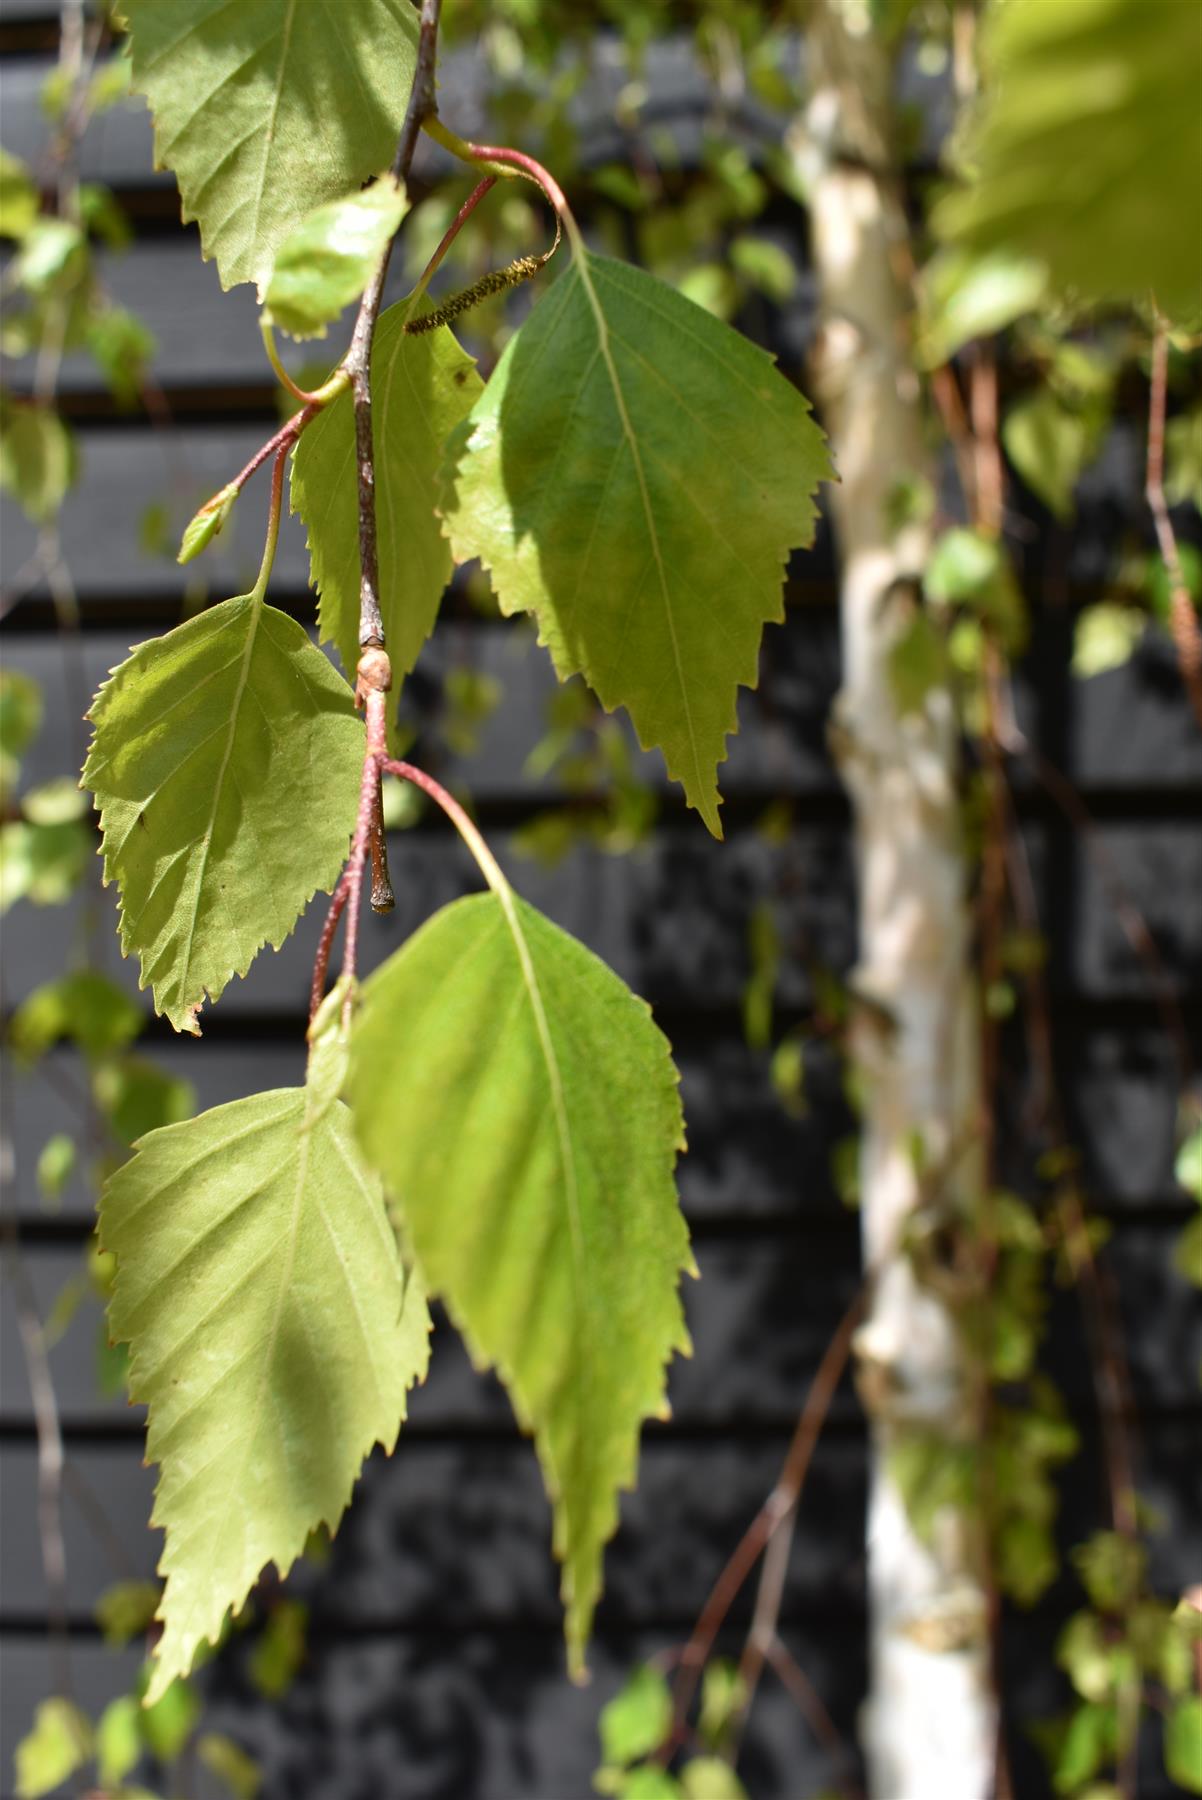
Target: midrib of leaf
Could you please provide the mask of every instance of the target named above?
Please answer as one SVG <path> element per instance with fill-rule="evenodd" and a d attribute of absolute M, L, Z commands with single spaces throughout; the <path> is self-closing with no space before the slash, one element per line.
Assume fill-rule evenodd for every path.
<path fill-rule="evenodd" d="M 694 774 L 699 796 L 707 788 L 700 768 L 699 751 L 684 674 L 671 599 L 639 446 L 627 408 L 620 379 L 610 346 L 608 325 L 588 267 L 588 253 L 583 243 L 573 242 L 575 264 L 596 325 L 600 351 L 608 373 L 624 435 L 629 446 L 638 484 L 660 586 L 672 647 L 674 663 L 694 761 Z"/>
<path fill-rule="evenodd" d="M 231 712 L 230 729 L 214 789 L 214 797 L 205 836 L 204 845 L 194 886 L 187 945 L 179 988 L 181 996 L 188 991 L 188 979 L 199 907 L 199 897 L 205 875 L 215 821 L 236 736 L 242 700 L 249 680 L 250 668 L 263 602 L 254 599 L 251 603 L 250 625 Z"/>
<path fill-rule="evenodd" d="M 255 198 L 253 239 L 258 240 L 263 195 L 266 187 L 268 166 L 274 142 L 275 127 L 284 83 L 284 72 L 286 67 L 297 0 L 289 0 L 283 31 L 279 65 L 269 120 L 263 135 L 263 153 Z"/>

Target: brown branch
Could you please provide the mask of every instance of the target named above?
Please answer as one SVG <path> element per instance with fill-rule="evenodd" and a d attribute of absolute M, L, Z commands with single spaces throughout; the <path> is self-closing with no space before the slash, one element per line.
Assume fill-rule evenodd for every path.
<path fill-rule="evenodd" d="M 1168 328 L 1164 319 L 1157 314 L 1152 350 L 1145 494 L 1153 518 L 1159 549 L 1170 583 L 1170 628 L 1175 644 L 1180 672 L 1195 719 L 1202 730 L 1202 638 L 1197 613 L 1187 588 L 1164 487 L 1164 456 L 1167 398 Z"/>
<path fill-rule="evenodd" d="M 791 1539 L 798 1505 L 816 1445 L 852 1347 L 854 1332 L 864 1310 L 868 1284 L 863 1285 L 827 1345 L 808 1392 L 776 1485 L 743 1535 L 712 1588 L 680 1659 L 675 1688 L 673 1729 L 660 1752 L 660 1760 L 667 1762 L 684 1737 L 687 1716 L 703 1668 L 732 1604 L 759 1559 L 785 1524 Z M 754 1623 L 740 1668 L 748 1687 L 743 1709 L 745 1715 L 777 1627 L 787 1554 L 766 1576 L 756 1608 L 759 1636 Z"/>
<path fill-rule="evenodd" d="M 375 329 L 391 251 L 391 239 L 363 296 L 343 370 L 350 379 L 353 400 L 357 467 L 360 562 L 360 614 L 359 641 L 361 648 L 384 648 L 385 635 L 380 611 L 370 368 Z M 407 179 L 423 121 L 436 113 L 435 74 L 441 0 L 423 0 L 416 71 L 391 173 L 400 183 Z"/>

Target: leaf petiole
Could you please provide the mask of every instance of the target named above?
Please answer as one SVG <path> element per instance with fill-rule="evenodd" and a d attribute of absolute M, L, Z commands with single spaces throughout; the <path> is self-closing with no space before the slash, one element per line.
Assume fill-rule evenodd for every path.
<path fill-rule="evenodd" d="M 323 407 L 351 384 L 341 362 L 323 385 L 315 390 L 309 391 L 302 388 L 294 381 L 280 359 L 273 324 L 264 314 L 260 314 L 260 330 L 265 351 L 274 373 L 284 388 L 304 406 Z"/>
<path fill-rule="evenodd" d="M 476 862 L 489 888 L 495 893 L 507 910 L 512 897 L 512 888 L 478 829 L 458 801 L 432 777 L 424 771 L 404 761 L 386 759 L 381 763 L 382 771 L 415 785 L 438 805 L 454 826 Z"/>
<path fill-rule="evenodd" d="M 266 539 L 260 568 L 250 597 L 260 602 L 264 599 L 273 565 L 277 546 L 282 508 L 282 497 L 284 474 L 290 446 L 285 442 L 276 452 L 273 468 Z"/>

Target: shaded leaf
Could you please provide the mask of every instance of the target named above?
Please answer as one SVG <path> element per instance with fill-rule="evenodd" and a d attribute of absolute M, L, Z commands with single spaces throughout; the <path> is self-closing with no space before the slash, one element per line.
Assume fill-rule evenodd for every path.
<path fill-rule="evenodd" d="M 17 1009 L 10 1028 L 10 1043 L 21 1061 L 32 1062 L 63 1038 L 76 1044 L 91 1059 L 125 1046 L 137 1036 L 143 1024 L 142 1009 L 118 986 L 95 970 L 79 970 L 38 987 Z"/>
<path fill-rule="evenodd" d="M 802 395 L 778 373 L 765 353 L 645 272 L 577 249 L 574 261 L 509 344 L 454 446 L 441 509 L 457 559 L 478 556 L 490 571 L 503 612 L 532 611 L 561 678 L 582 672 L 607 709 L 627 708 L 644 747 L 656 745 L 713 833 L 720 835 L 716 771 L 736 722 L 737 689 L 756 684 L 762 625 L 783 618 L 782 578 L 789 551 L 813 540 L 816 485 L 832 474 L 825 444 Z"/>
<path fill-rule="evenodd" d="M 325 204 L 308 213 L 279 246 L 264 297 L 267 319 L 297 339 L 326 336 L 327 325 L 364 292 L 384 250 L 408 209 L 407 193 L 388 175 L 365 189 Z"/>
<path fill-rule="evenodd" d="M 206 997 L 217 999 L 232 975 L 243 974 L 265 942 L 278 948 L 317 889 L 333 887 L 345 858 L 355 815 L 364 741 L 350 691 L 299 625 L 251 595 L 223 603 L 135 650 L 100 689 L 90 712 L 96 730 L 83 775 L 101 815 L 106 883 L 117 880 L 121 895 L 122 952 L 137 954 L 156 1007 L 178 1030 L 198 1032 L 196 1016 Z"/>
<path fill-rule="evenodd" d="M 154 117 L 156 161 L 175 171 L 186 220 L 198 219 L 204 255 L 216 258 L 222 285 L 267 280 L 276 249 L 296 223 L 316 205 L 345 193 L 391 164 L 415 68 L 416 17 L 407 0 L 359 0 L 351 7 L 298 5 L 297 0 L 246 0 L 235 9 L 225 0 L 123 0 L 122 11 L 130 29 L 132 86 L 147 97 Z"/>
<path fill-rule="evenodd" d="M 1152 9 L 1142 0 L 1011 0 L 990 10 L 982 44 L 986 97 L 964 149 L 972 183 L 945 198 L 935 211 L 936 230 L 979 252 L 1002 249 L 1046 262 L 1057 284 L 1096 300 L 1139 300 L 1154 290 L 1161 305 L 1177 317 L 1190 316 L 1202 300 L 1202 211 L 1197 204 L 1197 171 L 1202 162 L 1202 42 L 1196 0 L 1164 0 Z"/>
<path fill-rule="evenodd" d="M 1202 1697 L 1192 1695 L 1178 1701 L 1172 1708 L 1166 1720 L 1164 1732 L 1164 1753 L 1165 1767 L 1169 1777 L 1188 1793 L 1202 1794 Z"/>
<path fill-rule="evenodd" d="M 0 490 L 11 493 L 33 523 L 44 524 L 54 517 L 77 475 L 78 462 L 74 436 L 56 413 L 38 405 L 20 402 L 4 397 L 0 407 Z"/>
<path fill-rule="evenodd" d="M 39 196 L 25 162 L 0 147 L 0 236 L 20 240 L 27 235 L 38 215 L 40 207 Z"/>
<path fill-rule="evenodd" d="M 452 570 L 452 555 L 435 515 L 439 472 L 447 439 L 484 390 L 474 363 L 447 328 L 407 337 L 402 331 L 409 305 L 401 301 L 380 316 L 373 347 L 372 378 L 381 610 L 395 677 L 411 670 L 430 631 Z M 307 526 L 312 579 L 320 594 L 319 622 L 322 638 L 336 644 L 345 669 L 353 675 L 359 659 L 359 548 L 353 413 L 350 394 L 342 394 L 311 423 L 297 445 L 292 464 L 291 505 Z"/>
<path fill-rule="evenodd" d="M 235 1800 L 255 1800 L 262 1786 L 263 1776 L 261 1769 L 251 1756 L 225 1734 L 206 1732 L 197 1741 L 197 1754 L 204 1767 L 219 1780 Z"/>
<path fill-rule="evenodd" d="M 106 1787 L 118 1784 L 133 1770 L 142 1755 L 141 1708 L 133 1695 L 124 1695 L 113 1701 L 105 1708 L 99 1719 L 96 1730 L 96 1756 L 99 1781 Z"/>
<path fill-rule="evenodd" d="M 368 980 L 353 1037 L 349 1094 L 364 1151 L 399 1199 L 404 1223 L 431 1289 L 442 1296 L 477 1360 L 497 1366 L 522 1424 L 533 1432 L 555 1513 L 554 1545 L 562 1561 L 570 1664 L 578 1674 L 598 1592 L 602 1550 L 617 1525 L 617 1491 L 633 1483 L 642 1419 L 664 1413 L 665 1364 L 674 1350 L 688 1348 L 677 1282 L 692 1260 L 671 1174 L 683 1132 L 676 1073 L 647 1008 L 593 954 L 507 891 L 460 900 L 441 911 Z"/>
<path fill-rule="evenodd" d="M 1008 411 L 1003 422 L 1001 435 L 1006 454 L 1023 481 L 1049 508 L 1058 519 L 1066 520 L 1072 517 L 1074 489 L 1081 472 L 1096 447 L 1097 437 L 1085 415 L 1061 404 L 1050 390 L 1043 389 L 1016 402 Z"/>
<path fill-rule="evenodd" d="M 149 1581 L 134 1580 L 114 1584 L 104 1590 L 95 1604 L 94 1612 L 106 1644 L 113 1648 L 121 1648 L 149 1629 L 155 1617 L 161 1594 L 159 1584 Z"/>
<path fill-rule="evenodd" d="M 427 1367 L 429 1319 L 419 1281 L 404 1279 L 379 1183 L 363 1164 L 337 1093 L 343 1060 L 339 1045 L 324 1040 L 313 1048 L 306 1088 L 277 1090 L 224 1106 L 141 1139 L 135 1156 L 105 1185 L 100 1208 L 100 1240 L 117 1255 L 118 1269 L 109 1317 L 112 1335 L 131 1344 L 130 1394 L 149 1406 L 148 1457 L 161 1465 L 153 1522 L 167 1531 L 160 1571 L 166 1579 L 150 1700 L 162 1696 L 204 1643 L 216 1641 L 227 1611 L 238 1610 L 268 1561 L 285 1574 L 315 1526 L 341 1517 L 363 1458 L 377 1441 L 391 1450 L 405 1412 L 405 1392 Z"/>

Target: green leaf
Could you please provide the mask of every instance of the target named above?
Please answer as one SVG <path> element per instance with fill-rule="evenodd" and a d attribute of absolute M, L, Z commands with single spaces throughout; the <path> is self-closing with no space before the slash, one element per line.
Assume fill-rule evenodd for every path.
<path fill-rule="evenodd" d="M 18 1743 L 15 1753 L 16 1794 L 19 1800 L 34 1800 L 55 1790 L 92 1756 L 93 1738 L 91 1723 L 76 1705 L 64 1699 L 55 1697 L 38 1703 L 32 1730 Z"/>
<path fill-rule="evenodd" d="M 1112 1645 L 1108 1640 L 1102 1619 L 1095 1612 L 1084 1610 L 1072 1615 L 1061 1633 L 1056 1646 L 1056 1661 L 1068 1674 L 1077 1691 L 1084 1699 L 1098 1702 L 1112 1698 L 1116 1687 L 1116 1672 Z"/>
<path fill-rule="evenodd" d="M 681 1768 L 680 1783 L 684 1800 L 748 1800 L 747 1790 L 729 1763 L 719 1757 L 708 1756 L 691 1759 Z"/>
<path fill-rule="evenodd" d="M 187 1079 L 170 1076 L 142 1057 L 127 1056 L 105 1060 L 95 1071 L 92 1080 L 93 1099 L 117 1142 L 131 1146 L 148 1131 L 184 1121 L 195 1111 L 195 1090 Z"/>
<path fill-rule="evenodd" d="M 36 1167 L 36 1175 L 39 1191 L 46 1205 L 55 1208 L 76 1167 L 77 1154 L 75 1142 L 67 1133 L 55 1133 L 44 1144 L 39 1154 Z"/>
<path fill-rule="evenodd" d="M 783 619 L 782 575 L 789 551 L 813 541 L 816 484 L 832 475 L 825 443 L 804 399 L 762 351 L 647 273 L 577 249 L 574 262 L 515 335 L 453 447 L 442 510 L 457 559 L 479 556 L 491 575 L 503 612 L 532 611 L 561 678 L 582 672 L 607 709 L 625 706 L 645 748 L 656 744 L 712 832 L 721 836 L 716 770 L 736 723 L 737 687 L 755 685 L 763 624 Z"/>
<path fill-rule="evenodd" d="M 1145 1577 L 1148 1553 L 1141 1542 L 1114 1531 L 1098 1531 L 1085 1543 L 1074 1549 L 1072 1559 L 1092 1604 L 1102 1612 L 1122 1616 L 1134 1602 Z"/>
<path fill-rule="evenodd" d="M 720 1658 L 707 1663 L 703 1675 L 698 1730 L 703 1743 L 714 1749 L 720 1747 L 732 1723 L 748 1702 L 747 1684 L 736 1663 Z"/>
<path fill-rule="evenodd" d="M 1178 1184 L 1202 1206 L 1202 1123 L 1194 1128 L 1180 1145 L 1174 1164 L 1174 1177 Z"/>
<path fill-rule="evenodd" d="M 1172 1252 L 1173 1263 L 1178 1272 L 1194 1286 L 1202 1288 L 1202 1213 L 1189 1222 L 1176 1240 Z"/>
<path fill-rule="evenodd" d="M 90 830 L 75 821 L 45 826 L 19 821 L 0 826 L 0 916 L 23 898 L 39 905 L 58 905 L 68 900 L 84 875 L 92 845 Z"/>
<path fill-rule="evenodd" d="M 48 216 L 37 219 L 26 234 L 13 264 L 12 275 L 15 282 L 31 294 L 42 295 L 72 287 L 86 267 L 87 254 L 85 238 L 80 228 L 67 220 Z"/>
<path fill-rule="evenodd" d="M 1188 412 L 1168 421 L 1165 430 L 1165 491 L 1171 506 L 1189 503 L 1202 512 L 1202 405 L 1196 405 Z"/>
<path fill-rule="evenodd" d="M 688 1349 L 678 1288 L 679 1273 L 693 1265 L 671 1173 L 683 1135 L 676 1072 L 647 1008 L 590 952 L 507 891 L 460 900 L 439 912 L 368 980 L 353 1037 L 349 1095 L 363 1148 L 401 1204 L 404 1222 L 432 1291 L 441 1294 L 477 1361 L 497 1366 L 523 1426 L 533 1432 L 555 1513 L 554 1546 L 562 1562 L 570 1665 L 578 1675 L 598 1592 L 602 1551 L 617 1525 L 617 1491 L 633 1483 L 641 1421 L 664 1412 L 665 1365 L 674 1350 Z"/>
<path fill-rule="evenodd" d="M 410 204 L 404 189 L 388 175 L 366 189 L 324 204 L 311 212 L 286 237 L 276 253 L 272 273 L 264 295 L 267 319 L 297 339 L 325 337 L 328 324 L 364 291 Z"/>
<path fill-rule="evenodd" d="M 1202 1794 L 1202 1697 L 1191 1695 L 1177 1702 L 1169 1713 L 1164 1729 L 1164 1753 L 1165 1767 L 1169 1777 L 1188 1793 Z"/>
<path fill-rule="evenodd" d="M 410 672 L 431 629 L 452 569 L 452 555 L 435 515 L 439 471 L 448 435 L 466 416 L 484 389 L 473 362 L 446 327 L 413 336 L 402 333 L 409 306 L 403 301 L 381 314 L 373 346 L 372 378 L 381 607 L 394 676 Z M 313 582 L 320 594 L 319 622 L 322 639 L 335 643 L 349 675 L 358 664 L 359 578 L 358 522 L 352 401 L 349 393 L 341 395 L 312 422 L 297 444 L 292 467 L 291 504 L 307 527 Z"/>
<path fill-rule="evenodd" d="M 347 193 L 391 164 L 415 69 L 417 21 L 409 0 L 357 0 L 353 6 L 304 5 L 295 0 L 245 0 L 232 10 L 227 0 L 123 0 L 122 10 L 131 32 L 132 86 L 147 97 L 154 117 L 156 160 L 177 174 L 185 220 L 198 219 L 204 255 L 216 258 L 222 285 L 267 280 L 277 246 L 313 206 Z"/>
<path fill-rule="evenodd" d="M 1001 436 L 1007 456 L 1026 486 L 1038 496 L 1058 519 L 1067 520 L 1072 517 L 1074 492 L 1080 473 L 1096 446 L 1097 438 L 1084 414 L 1063 405 L 1050 389 L 1044 388 L 1016 402 L 1008 411 L 1003 422 Z"/>
<path fill-rule="evenodd" d="M 133 1695 L 124 1695 L 110 1703 L 101 1714 L 96 1731 L 96 1750 L 98 1779 L 106 1787 L 118 1785 L 135 1768 L 142 1754 L 141 1709 Z"/>
<path fill-rule="evenodd" d="M 148 367 L 157 349 L 156 339 L 137 316 L 122 307 L 107 305 L 91 313 L 86 328 L 86 346 L 118 404 L 129 408 L 139 399 Z"/>
<path fill-rule="evenodd" d="M 626 1773 L 617 1789 L 618 1800 L 681 1800 L 681 1788 L 675 1778 L 666 1770 L 655 1765 L 646 1764 L 635 1768 Z"/>
<path fill-rule="evenodd" d="M 19 158 L 0 147 L 0 236 L 20 240 L 27 235 L 38 216 L 40 205 L 38 193 L 26 164 Z"/>
<path fill-rule="evenodd" d="M 106 1588 L 96 1603 L 94 1610 L 106 1644 L 113 1648 L 121 1648 L 150 1629 L 157 1610 L 161 1593 L 159 1584 L 149 1581 L 125 1581 Z"/>
<path fill-rule="evenodd" d="M 602 1708 L 599 1720 L 602 1753 L 606 1763 L 627 1766 L 653 1753 L 663 1743 L 671 1728 L 673 1716 L 673 1700 L 666 1679 L 660 1671 L 647 1664 L 634 1671 L 620 1692 Z"/>
<path fill-rule="evenodd" d="M 141 1009 L 116 984 L 94 970 L 80 970 L 37 988 L 17 1009 L 10 1028 L 10 1043 L 22 1062 L 33 1062 L 63 1038 L 71 1041 L 93 1059 L 129 1044 L 138 1034 L 144 1021 Z"/>
<path fill-rule="evenodd" d="M 1109 602 L 1102 602 L 1082 608 L 1075 621 L 1071 667 L 1073 675 L 1080 679 L 1087 679 L 1125 665 L 1134 653 L 1148 625 L 1147 614 L 1140 609 Z"/>
<path fill-rule="evenodd" d="M 149 1696 L 153 1702 L 189 1667 L 199 1646 L 216 1641 L 228 1609 L 238 1610 L 268 1561 L 285 1574 L 314 1527 L 340 1519 L 362 1460 L 377 1441 L 390 1451 L 405 1413 L 407 1389 L 426 1372 L 429 1320 L 419 1278 L 405 1281 L 379 1183 L 362 1162 L 338 1093 L 344 1058 L 341 1046 L 326 1037 L 314 1045 L 306 1088 L 277 1090 L 235 1102 L 143 1138 L 134 1157 L 107 1182 L 100 1203 L 100 1237 L 119 1262 L 109 1318 L 113 1337 L 131 1343 L 130 1395 L 149 1406 L 148 1457 L 162 1465 L 153 1522 L 165 1529 L 163 1624 Z"/>
<path fill-rule="evenodd" d="M 249 1754 L 224 1734 L 206 1732 L 197 1741 L 197 1754 L 204 1767 L 219 1780 L 235 1800 L 255 1800 L 262 1787 L 263 1775 L 259 1766 Z"/>
<path fill-rule="evenodd" d="M 18 779 L 22 757 L 40 730 L 43 710 L 41 690 L 37 683 L 21 671 L 0 668 L 0 806 L 7 806 Z"/>
<path fill-rule="evenodd" d="M 920 309 L 919 360 L 928 367 L 938 366 L 971 339 L 992 335 L 1040 305 L 1046 286 L 1046 271 L 1040 263 L 1013 254 L 1003 247 L 980 256 L 956 250 L 942 250 L 923 270 L 919 286 Z"/>
<path fill-rule="evenodd" d="M 199 1696 L 190 1682 L 181 1678 L 170 1680 L 155 1693 L 154 1664 L 144 1664 L 139 1684 L 141 1697 L 140 1720 L 143 1737 L 152 1754 L 161 1762 L 169 1764 L 181 1754 L 200 1716 L 201 1706 Z"/>
<path fill-rule="evenodd" d="M 935 624 L 928 611 L 919 609 L 915 611 L 889 649 L 888 674 L 895 704 L 899 713 L 904 715 L 921 711 L 929 693 L 947 680 L 948 660 L 946 640 Z"/>
<path fill-rule="evenodd" d="M 272 1607 L 263 1630 L 249 1657 L 248 1671 L 255 1688 L 268 1699 L 278 1699 L 288 1691 L 305 1658 L 307 1645 L 308 1607 L 302 1602 L 283 1599 Z"/>
<path fill-rule="evenodd" d="M 74 437 L 56 413 L 39 405 L 13 401 L 5 396 L 0 404 L 0 490 L 10 492 L 34 524 L 45 524 L 53 518 L 77 476 L 78 462 Z"/>
<path fill-rule="evenodd" d="M 1202 210 L 1197 207 L 1196 171 L 1202 163 L 1202 44 L 1196 0 L 1168 0 L 1151 10 L 1144 0 L 1009 0 L 988 13 L 981 54 L 987 77 L 985 99 L 964 149 L 973 178 L 967 187 L 946 197 L 933 215 L 936 231 L 977 252 L 1000 249 L 1046 262 L 1056 283 L 1096 300 L 1141 300 L 1151 288 L 1166 311 L 1181 317 L 1197 311 L 1202 283 Z"/>
<path fill-rule="evenodd" d="M 1115 1706 L 1088 1702 L 1078 1707 L 1071 1719 L 1055 1765 L 1053 1780 L 1057 1793 L 1069 1795 L 1115 1757 L 1118 1745 L 1118 1724 Z"/>
<path fill-rule="evenodd" d="M 122 952 L 140 956 L 142 986 L 151 985 L 156 1008 L 179 1030 L 198 1033 L 197 1015 L 207 996 L 216 1000 L 232 976 L 244 974 L 264 942 L 278 949 L 315 891 L 333 887 L 346 855 L 356 810 L 364 741 L 349 689 L 298 624 L 250 595 L 226 601 L 134 651 L 101 688 L 90 712 L 96 730 L 82 779 L 95 795 L 104 838 L 105 881 L 120 884 Z"/>

